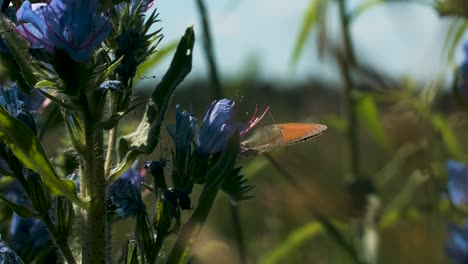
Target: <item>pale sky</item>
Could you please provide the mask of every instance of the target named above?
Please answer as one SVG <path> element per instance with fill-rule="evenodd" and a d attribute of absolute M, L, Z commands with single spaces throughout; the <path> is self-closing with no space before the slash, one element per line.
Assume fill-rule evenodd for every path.
<path fill-rule="evenodd" d="M 244 71 L 249 57 L 258 60 L 260 78 L 281 81 L 299 81 L 318 76 L 327 80 L 339 81 L 339 76 L 332 63 L 318 59 L 314 37 L 310 38 L 306 45 L 295 74 L 290 73 L 289 62 L 305 10 L 310 0 L 279 1 L 265 0 L 205 0 L 211 16 L 212 28 L 217 62 L 223 79 L 234 78 Z M 412 76 L 419 80 L 427 80 L 433 78 L 439 73 L 444 70 L 441 65 L 441 54 L 445 34 L 452 19 L 440 18 L 430 6 L 405 3 L 391 3 L 375 7 L 359 17 L 352 26 L 352 35 L 359 60 L 368 62 L 373 66 L 395 77 Z M 193 70 L 189 79 L 207 77 L 206 64 L 203 56 L 199 18 L 194 1 L 180 0 L 158 0 L 155 6 L 158 8 L 165 38 L 162 45 L 180 37 L 188 26 L 194 25 L 198 37 L 194 54 Z M 335 8 L 329 8 L 328 24 L 333 39 L 337 39 L 339 31 Z M 169 58 L 157 68 L 154 73 L 159 79 L 169 64 Z M 360 0 L 352 0 L 353 5 Z"/>

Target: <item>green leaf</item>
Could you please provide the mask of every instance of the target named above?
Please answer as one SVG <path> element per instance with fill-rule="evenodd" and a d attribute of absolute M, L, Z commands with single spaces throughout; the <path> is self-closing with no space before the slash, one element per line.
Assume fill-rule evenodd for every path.
<path fill-rule="evenodd" d="M 178 45 L 178 42 L 179 41 L 175 40 L 170 42 L 166 45 L 160 49 L 157 50 L 151 58 L 147 60 L 143 63 L 139 65 L 138 70 L 139 74 L 143 76 L 147 75 L 156 65 L 166 57 L 170 55 L 173 50 L 175 50 Z"/>
<path fill-rule="evenodd" d="M 445 147 L 450 154 L 457 159 L 462 159 L 463 155 L 463 151 L 457 137 L 453 131 L 450 125 L 442 115 L 438 114 L 434 114 L 431 118 L 431 122 L 433 126 L 440 134 Z"/>
<path fill-rule="evenodd" d="M 355 20 L 358 16 L 364 13 L 368 10 L 382 3 L 384 3 L 384 0 L 366 0 L 362 2 L 355 8 L 355 9 L 351 11 L 349 16 L 351 21 Z"/>
<path fill-rule="evenodd" d="M 201 230 L 208 216 L 222 182 L 232 170 L 239 154 L 240 148 L 240 137 L 238 132 L 236 131 L 230 139 L 226 147 L 221 154 L 219 159 L 212 168 L 208 170 L 205 183 L 196 208 L 187 222 L 182 228 L 172 249 L 167 259 L 166 263 L 187 263 L 193 246 L 196 241 Z"/>
<path fill-rule="evenodd" d="M 86 207 L 86 204 L 77 197 L 75 185 L 72 181 L 66 180 L 61 180 L 58 176 L 47 158 L 40 142 L 29 128 L 9 114 L 3 107 L 0 107 L 0 137 L 8 146 L 14 154 L 24 165 L 40 174 L 52 194 L 57 195 L 63 195 L 81 207 Z"/>
<path fill-rule="evenodd" d="M 53 89 L 57 89 L 56 84 L 53 82 L 49 80 L 42 80 L 38 82 L 35 85 L 36 88 L 44 88 Z"/>
<path fill-rule="evenodd" d="M 7 20 L 2 17 L 0 20 L 0 34 L 2 38 L 6 43 L 12 54 L 19 68 L 20 68 L 22 77 L 29 87 L 33 87 L 37 83 L 38 79 L 35 73 L 39 70 L 35 68 L 32 63 L 33 59 L 28 50 L 29 45 L 16 31 L 10 24 L 6 22 Z"/>
<path fill-rule="evenodd" d="M 4 201 L 7 205 L 10 208 L 16 213 L 20 216 L 24 218 L 29 218 L 35 216 L 37 216 L 37 214 L 33 212 L 28 208 L 24 206 L 17 204 L 16 204 L 12 202 L 8 199 L 2 195 L 0 193 L 0 199 Z"/>
<path fill-rule="evenodd" d="M 454 57 L 456 49 L 465 32 L 468 27 L 468 23 L 465 19 L 456 19 L 452 22 L 448 31 L 445 37 L 445 41 L 443 49 L 443 56 L 442 61 L 450 65 L 455 63 Z"/>
<path fill-rule="evenodd" d="M 318 23 L 320 15 L 322 9 L 326 7 L 326 1 L 322 0 L 311 0 L 304 16 L 299 33 L 298 37 L 297 37 L 295 45 L 291 59 L 291 64 L 294 65 L 297 63 L 302 51 L 305 44 L 313 27 Z"/>
<path fill-rule="evenodd" d="M 122 56 L 108 67 L 104 70 L 97 80 L 96 83 L 98 85 L 102 83 L 113 73 L 114 73 L 117 68 L 120 64 L 124 58 L 124 56 Z"/>
<path fill-rule="evenodd" d="M 139 154 L 150 154 L 156 147 L 158 143 L 160 130 L 172 95 L 175 89 L 191 71 L 193 50 L 195 39 L 193 27 L 189 27 L 180 41 L 170 66 L 168 70 L 153 92 L 141 122 L 135 132 L 121 138 L 118 143 L 117 150 L 118 163 L 115 169 L 110 173 L 109 182 L 112 182 L 120 176 L 134 161 Z"/>
<path fill-rule="evenodd" d="M 77 117 L 75 113 L 66 110 L 61 112 L 63 112 L 63 118 L 65 122 L 70 138 L 75 150 L 79 153 L 79 154 L 84 155 L 86 146 L 83 127 L 82 127 L 80 119 Z"/>
<path fill-rule="evenodd" d="M 356 105 L 356 110 L 360 118 L 360 121 L 364 124 L 375 141 L 385 148 L 389 147 L 388 137 L 387 136 L 384 128 L 381 121 L 375 101 L 373 97 L 369 95 L 365 95 L 360 97 Z"/>
<path fill-rule="evenodd" d="M 445 148 L 454 159 L 460 160 L 464 160 L 463 151 L 461 145 L 447 120 L 440 114 L 431 112 L 424 103 L 416 99 L 412 103 L 417 112 L 435 129 L 440 135 Z"/>
<path fill-rule="evenodd" d="M 224 193 L 229 197 L 231 202 L 235 205 L 239 202 L 243 200 L 247 200 L 254 197 L 246 194 L 255 187 L 244 184 L 248 181 L 243 175 L 239 173 L 242 167 L 238 167 L 240 168 L 233 169 L 226 177 L 222 183 L 221 188 Z"/>
<path fill-rule="evenodd" d="M 316 236 L 324 232 L 324 230 L 321 224 L 317 222 L 311 222 L 292 231 L 284 241 L 284 242 L 277 246 L 275 248 L 259 259 L 258 263 L 264 264 L 285 263 L 287 262 L 287 257 L 295 251 L 299 249 L 303 244 L 312 239 Z"/>

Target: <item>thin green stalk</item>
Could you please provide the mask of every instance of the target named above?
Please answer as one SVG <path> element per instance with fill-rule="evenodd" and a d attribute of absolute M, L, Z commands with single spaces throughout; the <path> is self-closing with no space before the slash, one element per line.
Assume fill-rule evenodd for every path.
<path fill-rule="evenodd" d="M 184 225 L 183 232 L 180 232 L 178 237 L 171 252 L 167 259 L 166 263 L 185 263 L 188 258 L 190 254 L 190 251 L 195 241 L 193 238 L 197 238 L 214 202 L 219 189 L 220 188 L 212 188 L 211 190 L 205 193 L 204 197 L 200 198 L 200 202 L 189 219 Z"/>
<path fill-rule="evenodd" d="M 215 59 L 214 50 L 212 42 L 210 25 L 208 12 L 204 3 L 203 0 L 196 0 L 198 10 L 200 14 L 201 18 L 203 33 L 203 43 L 206 59 L 208 63 L 210 76 L 213 87 L 213 95 L 215 99 L 222 98 L 222 92 L 221 85 Z"/>
<path fill-rule="evenodd" d="M 340 61 L 340 68 L 344 81 L 344 98 L 346 106 L 347 132 L 348 149 L 351 166 L 352 177 L 356 178 L 360 177 L 360 171 L 359 156 L 360 154 L 358 138 L 358 122 L 355 104 L 356 104 L 353 92 L 355 85 L 351 76 L 351 66 L 355 65 L 356 61 L 352 42 L 350 34 L 349 19 L 346 12 L 345 0 L 339 0 L 338 2 L 340 25 L 341 23 L 341 32 L 344 44 L 344 60 Z"/>
<path fill-rule="evenodd" d="M 239 253 L 240 261 L 241 264 L 243 264 L 247 263 L 247 257 L 245 244 L 244 239 L 242 232 L 239 208 L 238 205 L 235 205 L 229 201 L 231 216 L 233 223 L 234 230 L 235 234 L 235 237 Z"/>
<path fill-rule="evenodd" d="M 221 84 L 219 77 L 218 70 L 216 62 L 214 53 L 214 49 L 212 41 L 210 25 L 208 12 L 203 0 L 196 0 L 198 10 L 200 14 L 202 24 L 203 34 L 203 43 L 206 60 L 209 66 L 209 73 L 213 90 L 213 99 L 218 99 L 223 97 L 223 92 Z M 240 263 L 245 263 L 246 259 L 246 253 L 245 244 L 243 240 L 242 234 L 241 221 L 239 213 L 239 207 L 234 205 L 229 202 L 229 205 L 233 222 L 234 229 L 236 233 L 236 242 L 239 252 L 239 256 L 242 262 Z"/>
<path fill-rule="evenodd" d="M 81 100 L 84 115 L 85 133 L 86 144 L 85 163 L 85 171 L 81 178 L 82 193 L 84 197 L 91 198 L 89 209 L 84 212 L 84 218 L 82 246 L 82 263 L 106 263 L 107 259 L 107 227 L 106 200 L 106 181 L 104 173 L 103 146 L 103 130 L 99 129 L 93 130 L 94 125 L 99 121 L 96 116 L 91 113 L 87 98 L 84 94 Z"/>
<path fill-rule="evenodd" d="M 49 215 L 47 214 L 46 214 L 41 217 L 41 219 L 51 234 L 55 242 L 68 264 L 76 264 L 76 261 L 70 248 L 68 244 L 67 238 L 59 235 L 57 232 L 55 227 L 51 220 Z"/>

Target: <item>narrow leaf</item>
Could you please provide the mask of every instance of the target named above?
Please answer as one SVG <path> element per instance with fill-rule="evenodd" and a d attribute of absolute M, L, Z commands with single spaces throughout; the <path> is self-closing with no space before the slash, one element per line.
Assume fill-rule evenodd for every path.
<path fill-rule="evenodd" d="M 35 171 L 41 175 L 48 188 L 50 189 L 52 194 L 57 195 L 61 194 L 65 196 L 75 203 L 82 207 L 86 207 L 86 204 L 77 197 L 75 186 L 72 181 L 65 180 L 61 180 L 56 173 L 46 156 L 43 148 L 39 141 L 30 129 L 22 123 L 9 114 L 4 108 L 0 107 L 0 138 L 4 141 L 19 160 L 27 167 Z"/>
<path fill-rule="evenodd" d="M 358 101 L 356 107 L 357 112 L 360 118 L 360 121 L 364 124 L 375 141 L 385 148 L 389 147 L 388 137 L 387 136 L 384 128 L 381 121 L 375 101 L 373 97 L 369 95 L 363 95 Z"/>
<path fill-rule="evenodd" d="M 284 242 L 279 245 L 269 252 L 264 256 L 262 256 L 258 262 L 262 264 L 266 264 L 283 263 L 287 262 L 287 256 L 291 254 L 301 246 L 308 241 L 312 239 L 316 236 L 324 232 L 324 230 L 321 224 L 317 222 L 312 222 L 298 228 L 292 231 L 284 241 Z"/>
<path fill-rule="evenodd" d="M 194 29 L 191 27 L 186 30 L 184 35 L 180 41 L 170 66 L 168 70 L 160 82 L 155 89 L 152 94 L 145 113 L 136 131 L 124 137 L 120 138 L 117 149 L 118 163 L 116 169 L 112 171 L 109 178 L 109 183 L 118 178 L 134 161 L 139 154 L 150 154 L 156 147 L 159 141 L 159 135 L 163 120 L 171 98 L 175 89 L 191 71 L 193 48 L 195 40 Z"/>
<path fill-rule="evenodd" d="M 159 62 L 160 62 L 165 58 L 170 55 L 173 50 L 175 50 L 178 45 L 178 42 L 179 41 L 175 40 L 170 42 L 166 45 L 160 49 L 157 50 L 152 57 L 143 63 L 139 65 L 138 70 L 141 76 L 145 76 L 145 75 L 149 74 L 149 72 L 157 66 Z"/>
<path fill-rule="evenodd" d="M 0 193 L 0 199 L 4 201 L 7 205 L 11 209 L 20 216 L 24 218 L 29 218 L 37 215 L 28 208 L 26 207 L 12 202 L 8 199 L 2 195 Z"/>
<path fill-rule="evenodd" d="M 311 0 L 304 16 L 298 36 L 296 40 L 295 46 L 293 50 L 293 54 L 291 58 L 291 64 L 294 65 L 296 64 L 302 52 L 304 46 L 307 40 L 312 29 L 318 22 L 318 21 L 322 0 Z"/>

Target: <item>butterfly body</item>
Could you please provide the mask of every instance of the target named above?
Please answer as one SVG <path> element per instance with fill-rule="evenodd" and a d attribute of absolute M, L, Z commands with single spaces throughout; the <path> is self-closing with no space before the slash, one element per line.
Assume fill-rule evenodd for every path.
<path fill-rule="evenodd" d="M 313 123 L 285 123 L 279 124 L 268 125 L 254 131 L 250 137 L 241 142 L 241 155 L 253 155 L 262 153 L 278 147 L 294 144 L 306 141 L 323 133 L 327 128 L 325 125 Z"/>

